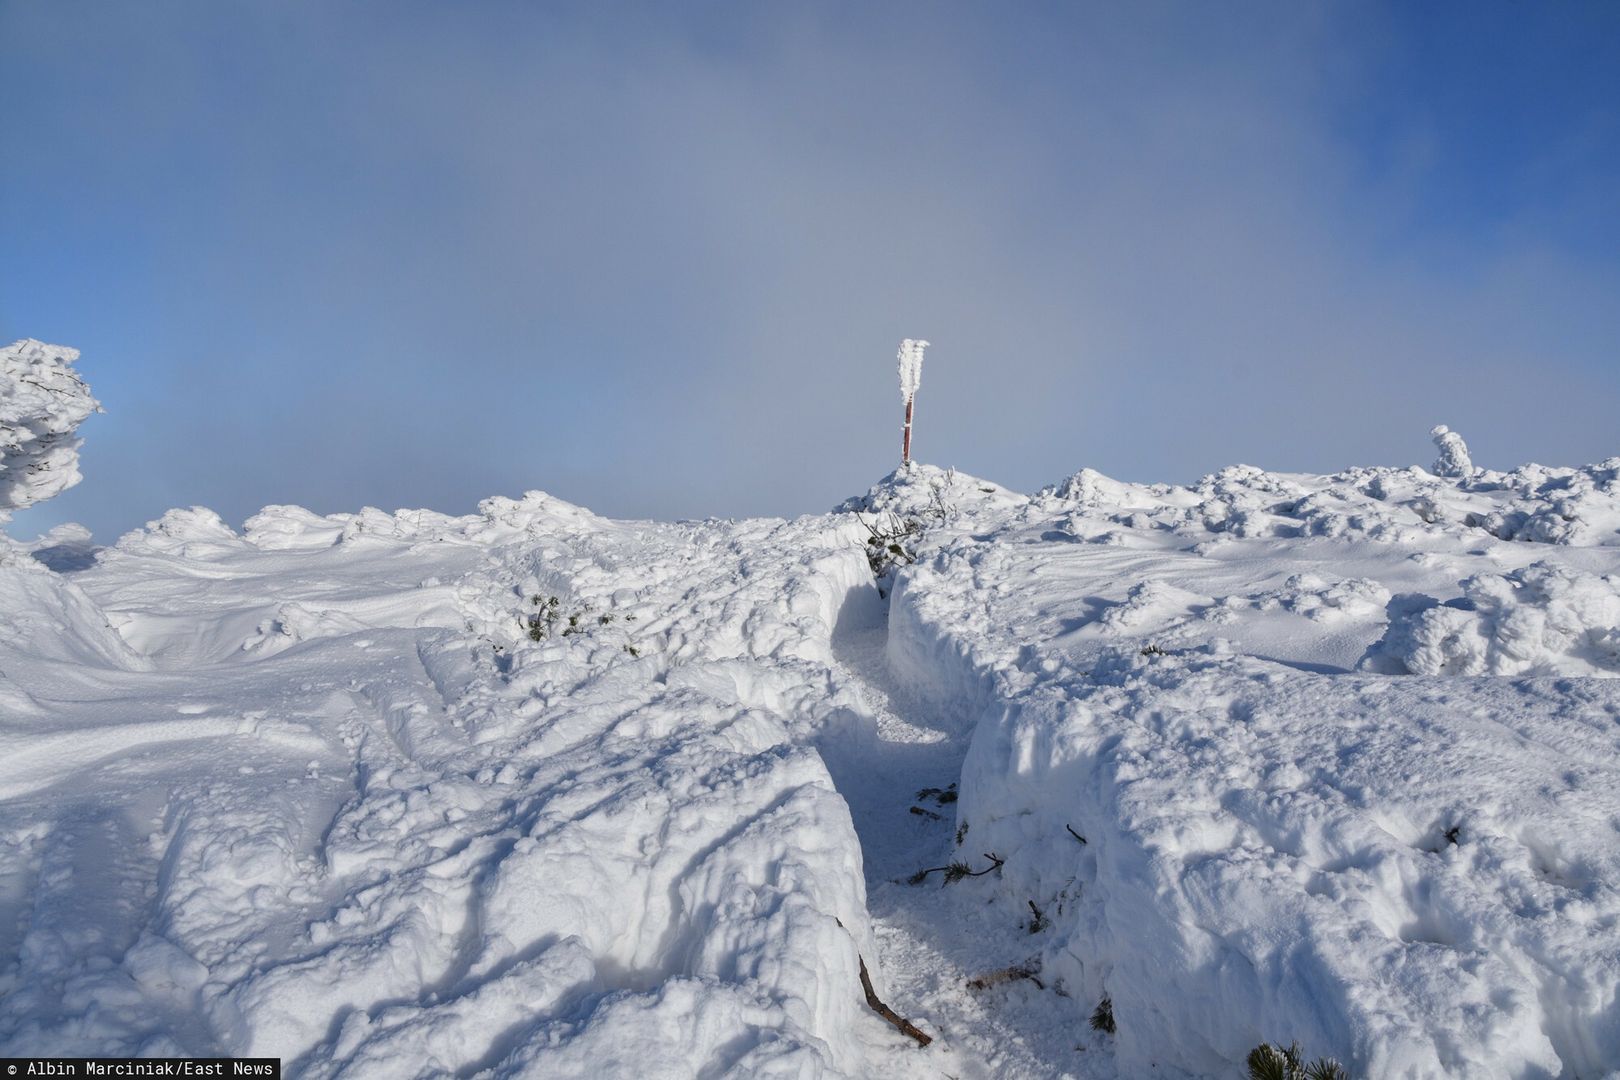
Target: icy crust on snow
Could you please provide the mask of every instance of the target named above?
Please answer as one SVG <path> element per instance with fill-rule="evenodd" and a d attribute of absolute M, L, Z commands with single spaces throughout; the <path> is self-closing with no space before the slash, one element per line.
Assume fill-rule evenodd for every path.
<path fill-rule="evenodd" d="M 861 995 L 858 955 L 882 978 L 867 921 L 859 842 L 814 743 L 860 737 L 864 706 L 832 670 L 831 630 L 846 610 L 878 603 L 854 523 L 846 518 L 671 525 L 613 522 L 540 494 L 488 501 L 467 518 L 409 512 L 322 516 L 268 507 L 239 534 L 207 510 L 179 510 L 127 536 L 68 581 L 34 564 L 25 574 L 91 605 L 62 617 L 99 626 L 155 672 L 82 652 L 69 696 L 29 639 L 0 638 L 0 688 L 45 702 L 32 718 L 7 711 L 5 732 L 18 746 L 52 750 L 42 768 L 0 770 L 0 1053 L 274 1054 L 297 1075 L 366 1077 L 481 1072 L 505 1076 L 873 1076 L 900 1038 L 869 1011 Z"/>
<path fill-rule="evenodd" d="M 78 483 L 82 478 L 78 470 L 78 441 L 73 437 L 80 423 L 100 407 L 70 365 L 79 358 L 79 350 L 25 339 L 0 348 L 0 522 L 11 512 L 43 501 Z"/>
<path fill-rule="evenodd" d="M 1121 484 L 1090 470 L 1018 507 L 966 514 L 930 532 L 893 588 L 888 657 L 900 680 L 972 732 L 956 806 L 963 853 L 992 852 L 1005 861 L 993 887 L 1009 920 L 1028 923 L 1032 902 L 1049 924 L 1031 932 L 1041 977 L 1073 1000 L 1077 1025 L 1106 997 L 1117 1024 L 1116 1063 L 1121 1075 L 1233 1076 L 1258 1042 L 1300 1043 L 1308 1056 L 1333 1055 L 1362 1077 L 1601 1076 L 1620 1062 L 1620 702 L 1609 652 L 1619 622 L 1607 525 L 1615 462 L 1578 470 L 1527 469 L 1477 482 L 1441 481 L 1415 470 L 1354 470 L 1336 477 L 1280 476 L 1238 467 L 1190 488 Z M 1581 490 L 1555 549 L 1481 529 L 1482 515 L 1542 514 L 1530 498 Z"/>

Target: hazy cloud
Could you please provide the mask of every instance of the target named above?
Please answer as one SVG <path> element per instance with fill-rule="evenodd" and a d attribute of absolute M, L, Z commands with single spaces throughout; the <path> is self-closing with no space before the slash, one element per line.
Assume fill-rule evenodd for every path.
<path fill-rule="evenodd" d="M 1480 464 L 1590 460 L 1616 453 L 1620 266 L 1613 190 L 1620 177 L 1620 37 L 1606 8 L 1491 11 L 1464 29 L 1404 6 L 684 6 L 164 4 L 120 7 L 71 3 L 0 6 L 0 35 L 15 55 L 0 75 L 0 123 L 15 160 L 0 180 L 0 222 L 11 254 L 0 274 L 0 332 L 80 346 L 83 370 L 109 411 L 86 429 L 85 483 L 50 510 L 116 532 L 178 503 L 206 503 L 238 519 L 265 502 L 300 501 L 326 511 L 376 504 L 468 509 L 482 495 L 539 487 L 618 516 L 813 512 L 868 484 L 896 461 L 899 417 L 891 364 L 900 337 L 932 340 L 918 404 L 916 456 L 1028 488 L 1088 465 L 1125 477 L 1185 480 L 1237 460 L 1292 470 L 1428 460 L 1427 428 L 1443 420 L 1467 436 Z"/>

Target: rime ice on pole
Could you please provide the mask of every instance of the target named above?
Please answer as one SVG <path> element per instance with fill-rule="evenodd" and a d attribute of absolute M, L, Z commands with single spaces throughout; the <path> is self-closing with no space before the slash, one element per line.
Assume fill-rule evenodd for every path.
<path fill-rule="evenodd" d="M 898 352 L 898 372 L 901 395 L 905 405 L 902 450 L 902 465 L 910 464 L 910 446 L 914 396 L 920 385 L 921 370 L 924 357 L 924 351 L 930 344 L 927 340 L 903 339 Z"/>

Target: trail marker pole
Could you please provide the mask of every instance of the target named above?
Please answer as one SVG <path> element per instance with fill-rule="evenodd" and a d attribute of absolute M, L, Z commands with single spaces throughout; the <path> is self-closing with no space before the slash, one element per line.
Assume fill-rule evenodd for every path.
<path fill-rule="evenodd" d="M 898 371 L 901 395 L 904 402 L 904 420 L 902 438 L 902 465 L 909 465 L 914 403 L 914 397 L 919 387 L 924 351 L 930 344 L 927 340 L 903 339 L 898 354 Z"/>

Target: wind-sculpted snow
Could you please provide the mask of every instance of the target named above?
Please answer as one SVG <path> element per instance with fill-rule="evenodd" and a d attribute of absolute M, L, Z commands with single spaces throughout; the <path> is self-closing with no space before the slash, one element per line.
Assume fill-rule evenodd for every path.
<path fill-rule="evenodd" d="M 1585 546 L 1620 546 L 1620 457 L 1594 465 L 1566 469 L 1527 465 L 1510 472 L 1475 470 L 1460 478 L 1439 477 L 1417 468 L 1356 468 L 1330 476 L 1272 473 L 1249 466 L 1231 466 L 1191 486 L 1124 484 L 1087 469 L 1040 493 L 1035 500 L 1049 510 L 1072 509 L 1069 529 L 1085 526 L 1075 537 L 1093 543 L 1118 543 L 1121 529 L 1160 529 L 1214 540 L 1319 537 L 1419 544 L 1442 538 L 1477 542 L 1491 537 L 1525 542 Z"/>
<path fill-rule="evenodd" d="M 1566 569 L 1550 562 L 1539 562 L 1508 574 L 1477 574 L 1461 582 L 1462 598 L 1442 604 L 1432 597 L 1419 594 L 1400 597 L 1389 605 L 1390 623 L 1384 638 L 1371 649 L 1367 668 L 1423 675 L 1472 675 L 1575 674 L 1613 677 L 1620 674 L 1620 579 Z"/>
<path fill-rule="evenodd" d="M 1187 488 L 1122 484 L 1086 471 L 1024 506 L 963 515 L 931 532 L 893 590 L 888 653 L 902 680 L 974 730 L 961 778 L 957 825 L 965 853 L 993 850 L 1004 862 L 995 891 L 1010 922 L 1041 911 L 1036 969 L 1073 1002 L 1076 1025 L 1109 998 L 1121 1075 L 1238 1075 L 1247 1052 L 1264 1040 L 1339 1058 L 1355 1077 L 1605 1076 L 1620 1054 L 1620 685 L 1610 680 L 1620 611 L 1612 578 L 1613 463 L 1577 470 L 1532 469 L 1445 482 L 1415 470 L 1356 470 L 1334 477 L 1279 476 L 1239 467 Z M 1480 524 L 1518 514 L 1566 521 L 1555 548 Z"/>
<path fill-rule="evenodd" d="M 0 522 L 13 511 L 50 498 L 80 481 L 77 452 L 80 442 L 73 437 L 80 423 L 100 407 L 70 365 L 79 358 L 78 350 L 25 339 L 0 348 Z"/>
<path fill-rule="evenodd" d="M 25 767 L 0 767 L 4 851 L 0 919 L 0 1048 L 6 1053 L 225 1053 L 282 1056 L 293 1075 L 869 1076 L 900 1039 L 864 1006 L 857 955 L 874 964 L 858 841 L 813 742 L 860 724 L 855 700 L 829 667 L 831 630 L 846 606 L 877 603 L 854 524 L 847 519 L 676 525 L 608 522 L 554 499 L 489 500 L 473 518 L 371 511 L 323 518 L 295 508 L 267 508 L 239 535 L 207 510 L 176 511 L 104 551 L 70 581 L 35 565 L 0 571 L 20 604 L 102 633 L 65 645 L 0 637 L 5 701 L 4 736 Z M 49 661 L 71 646 L 69 681 Z"/>

